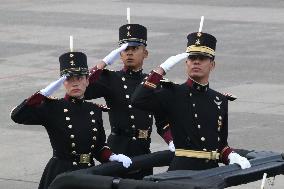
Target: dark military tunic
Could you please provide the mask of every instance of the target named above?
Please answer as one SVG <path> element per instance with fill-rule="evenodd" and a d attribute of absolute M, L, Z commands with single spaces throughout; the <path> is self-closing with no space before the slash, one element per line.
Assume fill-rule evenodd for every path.
<path fill-rule="evenodd" d="M 79 99 L 67 96 L 63 99 L 53 99 L 47 98 L 37 92 L 36 94 L 23 102 L 11 111 L 11 118 L 17 123 L 31 125 L 40 125 L 44 126 L 48 133 L 53 151 L 53 157 L 51 158 L 46 166 L 40 182 L 39 188 L 42 189 L 48 188 L 53 179 L 59 174 L 65 172 L 89 167 L 94 165 L 93 157 L 94 158 L 101 162 L 106 162 L 111 154 L 111 152 L 105 142 L 106 138 L 103 126 L 102 115 L 100 108 L 94 104 L 81 99 Z"/>
<path fill-rule="evenodd" d="M 114 153 L 122 153 L 131 157 L 143 154 L 147 154 L 150 153 L 150 137 L 152 129 L 153 119 L 153 112 L 141 110 L 133 107 L 130 99 L 137 86 L 142 82 L 146 75 L 142 73 L 142 70 L 136 72 L 126 69 L 119 71 L 102 70 L 95 67 L 91 72 L 92 73 L 89 79 L 90 83 L 85 93 L 86 99 L 92 99 L 102 97 L 104 97 L 107 105 L 110 109 L 109 114 L 109 119 L 111 127 L 111 134 L 108 139 L 108 145 L 110 146 Z M 167 143 L 171 138 L 168 122 L 162 118 L 161 114 L 160 116 L 155 115 L 157 130 Z M 137 177 L 131 177 L 134 178 L 141 178 L 145 175 L 150 174 L 153 172 L 148 170 L 143 174 Z"/>
<path fill-rule="evenodd" d="M 221 155 L 220 161 L 227 163 L 227 155 L 232 151 L 228 145 L 227 141 L 228 131 L 228 102 L 226 97 L 220 93 L 209 88 L 209 84 L 204 86 L 195 82 L 190 79 L 184 84 L 175 84 L 170 82 L 166 83 L 160 82 L 162 76 L 152 71 L 148 79 L 138 87 L 132 97 L 132 101 L 135 107 L 150 111 L 154 111 L 157 109 L 162 109 L 167 113 L 171 129 L 174 143 L 177 151 L 183 151 L 190 150 L 207 152 L 216 151 L 220 153 Z M 170 166 L 169 170 L 182 169 L 189 169 L 193 170 L 213 168 L 218 166 L 218 161 L 205 159 L 179 156 L 176 156 Z M 160 84 L 160 90 L 156 86 Z"/>

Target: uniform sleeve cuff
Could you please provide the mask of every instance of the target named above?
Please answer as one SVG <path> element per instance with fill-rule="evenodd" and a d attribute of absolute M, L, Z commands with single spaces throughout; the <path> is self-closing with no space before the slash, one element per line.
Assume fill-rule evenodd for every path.
<path fill-rule="evenodd" d="M 26 104 L 29 106 L 35 106 L 40 105 L 45 98 L 45 96 L 41 94 L 38 92 L 32 95 L 32 96 L 27 99 Z"/>
<path fill-rule="evenodd" d="M 97 66 L 93 67 L 90 71 L 89 82 L 91 84 L 98 80 L 100 76 L 103 71 L 103 69 L 96 68 L 98 67 Z"/>
<path fill-rule="evenodd" d="M 104 146 L 101 151 L 101 153 L 100 158 L 101 162 L 108 162 L 110 157 L 112 153 L 112 152 L 108 146 Z"/>
<path fill-rule="evenodd" d="M 173 141 L 172 134 L 171 135 L 171 131 L 168 127 L 167 129 L 168 130 L 164 132 L 163 137 L 164 140 L 168 145 L 170 141 Z M 169 125 L 168 126 L 169 128 Z"/>
<path fill-rule="evenodd" d="M 148 75 L 148 77 L 144 83 L 144 86 L 148 88 L 156 88 L 157 86 L 157 85 L 163 77 L 162 75 L 154 71 L 150 71 L 152 72 Z"/>
<path fill-rule="evenodd" d="M 224 147 L 220 154 L 220 158 L 223 163 L 227 165 L 229 163 L 228 156 L 233 150 L 233 149 L 228 146 L 227 146 L 225 147 Z"/>

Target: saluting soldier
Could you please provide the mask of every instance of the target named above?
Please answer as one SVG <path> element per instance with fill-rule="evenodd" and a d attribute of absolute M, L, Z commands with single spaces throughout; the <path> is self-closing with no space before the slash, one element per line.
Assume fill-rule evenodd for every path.
<path fill-rule="evenodd" d="M 87 58 L 85 54 L 81 52 L 69 52 L 59 56 L 60 68 L 60 78 L 43 89 L 37 92 L 12 110 L 11 115 L 12 120 L 19 124 L 32 125 L 40 125 L 44 126 L 48 133 L 53 151 L 53 155 L 46 166 L 39 185 L 39 189 L 47 189 L 54 178 L 61 173 L 94 166 L 94 158 L 101 162 L 116 161 L 123 162 L 123 166 L 129 167 L 132 162 L 130 158 L 121 154 L 113 154 L 105 142 L 106 140 L 105 132 L 103 127 L 102 110 L 95 104 L 85 101 L 84 97 L 84 93 L 88 84 L 88 73 Z M 51 98 L 50 95 L 58 89 L 63 83 L 67 94 L 63 98 L 59 99 Z"/>
<path fill-rule="evenodd" d="M 87 88 L 85 95 L 86 99 L 92 99 L 101 97 L 105 98 L 107 106 L 110 108 L 109 112 L 109 119 L 111 127 L 111 133 L 108 139 L 108 144 L 115 153 L 122 153 L 131 157 L 150 153 L 151 134 L 153 121 L 153 115 L 155 116 L 157 131 L 169 145 L 169 150 L 174 151 L 174 146 L 172 139 L 168 122 L 163 115 L 159 114 L 159 110 L 154 112 L 141 110 L 133 107 L 130 99 L 136 87 L 142 82 L 146 75 L 142 72 L 143 60 L 148 57 L 148 52 L 146 48 L 147 44 L 147 28 L 139 24 L 127 24 L 119 27 L 119 48 L 115 49 L 91 70 L 91 74 L 89 80 L 90 84 Z M 153 169 L 143 169 L 128 175 L 126 177 L 131 178 L 140 179 L 153 173 Z M 124 65 L 123 69 L 118 71 L 112 71 L 104 68 L 109 65 L 113 64 L 119 55 Z"/>
<path fill-rule="evenodd" d="M 141 85 L 136 90 L 132 97 L 132 102 L 135 107 L 150 111 L 154 111 L 157 109 L 163 109 L 168 116 L 175 146 L 176 146 L 175 156 L 168 170 L 178 170 L 182 169 L 197 170 L 207 169 L 217 167 L 219 162 L 234 164 L 235 163 L 240 165 L 242 169 L 251 167 L 249 161 L 245 158 L 234 152 L 227 142 L 228 132 L 228 101 L 226 96 L 214 90 L 209 87 L 209 76 L 215 65 L 215 51 L 217 39 L 208 33 L 198 32 L 188 34 L 187 39 L 188 39 L 186 52 L 169 58 L 157 68 L 151 72 Z M 182 84 L 175 84 L 171 82 L 162 82 L 161 79 L 174 65 L 187 57 L 186 65 L 188 80 Z"/>

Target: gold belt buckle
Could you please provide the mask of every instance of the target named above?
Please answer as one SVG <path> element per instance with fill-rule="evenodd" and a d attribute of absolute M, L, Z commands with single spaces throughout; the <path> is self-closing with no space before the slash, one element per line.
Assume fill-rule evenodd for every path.
<path fill-rule="evenodd" d="M 139 128 L 138 133 L 138 138 L 145 138 L 143 139 L 148 138 L 148 130 L 140 130 Z"/>
<path fill-rule="evenodd" d="M 219 160 L 219 158 L 220 154 L 216 151 L 211 151 L 210 154 L 210 159 L 213 160 Z"/>
<path fill-rule="evenodd" d="M 83 164 L 86 163 L 90 163 L 90 158 L 91 160 L 90 155 L 91 154 L 80 154 L 80 162 L 78 162 Z"/>

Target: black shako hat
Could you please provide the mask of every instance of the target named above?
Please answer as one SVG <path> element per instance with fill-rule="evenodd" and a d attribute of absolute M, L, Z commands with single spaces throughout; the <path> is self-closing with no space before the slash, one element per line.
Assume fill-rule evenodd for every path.
<path fill-rule="evenodd" d="M 210 57 L 214 59 L 215 55 L 216 44 L 217 42 L 216 38 L 212 35 L 207 33 L 197 32 L 193 32 L 195 33 L 190 33 L 187 37 L 188 40 L 186 52 L 190 54 L 188 55 L 202 55 Z"/>
<path fill-rule="evenodd" d="M 87 62 L 87 57 L 84 53 L 80 52 L 70 52 L 62 54 L 59 58 L 60 66 L 60 76 L 64 75 L 68 76 L 87 75 L 89 74 Z"/>
<path fill-rule="evenodd" d="M 142 45 L 147 46 L 147 28 L 142 25 L 138 24 L 128 24 L 121 26 L 119 29 L 119 46 L 120 46 L 124 43 L 129 43 L 129 46 L 137 46 Z"/>

